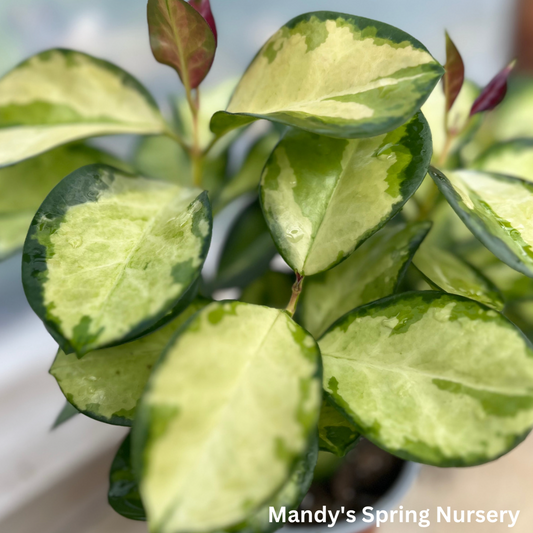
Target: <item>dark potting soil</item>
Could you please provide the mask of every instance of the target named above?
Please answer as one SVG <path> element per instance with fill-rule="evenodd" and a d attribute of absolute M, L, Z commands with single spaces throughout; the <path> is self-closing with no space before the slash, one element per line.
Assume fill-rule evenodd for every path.
<path fill-rule="evenodd" d="M 315 474 L 315 478 L 308 492 L 298 510 L 310 510 L 314 514 L 318 510 L 322 510 L 323 506 L 334 512 L 344 507 L 345 511 L 352 510 L 359 514 L 366 506 L 373 506 L 389 490 L 400 474 L 404 461 L 393 456 L 362 438 L 354 449 L 350 451 L 338 465 L 333 464 L 334 472 L 321 478 L 318 467 Z M 304 527 L 315 522 L 289 524 L 292 527 Z M 347 517 L 341 513 L 337 523 L 343 522 Z"/>

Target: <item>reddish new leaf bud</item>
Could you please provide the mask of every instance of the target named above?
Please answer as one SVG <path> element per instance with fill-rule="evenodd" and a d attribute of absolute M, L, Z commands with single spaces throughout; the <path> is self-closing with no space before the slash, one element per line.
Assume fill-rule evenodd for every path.
<path fill-rule="evenodd" d="M 446 57 L 445 74 L 443 79 L 446 102 L 446 111 L 449 112 L 453 106 L 463 86 L 465 77 L 465 69 L 463 60 L 457 48 L 451 39 L 448 33 L 446 31 Z"/>
<path fill-rule="evenodd" d="M 508 78 L 514 68 L 516 61 L 512 61 L 511 63 L 495 76 L 492 80 L 483 90 L 480 95 L 474 103 L 471 110 L 470 115 L 471 116 L 481 112 L 493 110 L 496 107 L 502 102 L 507 92 L 507 84 Z"/>

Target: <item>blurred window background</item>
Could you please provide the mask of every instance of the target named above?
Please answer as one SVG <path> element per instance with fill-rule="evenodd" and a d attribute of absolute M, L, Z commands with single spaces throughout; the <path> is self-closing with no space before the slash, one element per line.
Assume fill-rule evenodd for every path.
<path fill-rule="evenodd" d="M 55 381 L 47 373 L 57 347 L 27 305 L 20 284 L 20 254 L 0 264 L 0 511 L 0 533 L 133 533 L 147 531 L 144 525 L 129 522 L 113 514 L 106 505 L 106 473 L 116 446 L 125 433 L 120 428 L 104 426 L 80 416 L 53 432 L 49 430 L 64 401 Z M 303 12 L 325 9 L 349 13 L 380 20 L 399 27 L 423 42 L 438 60 L 444 62 L 444 29 L 448 30 L 463 55 L 469 79 L 483 85 L 515 55 L 519 56 L 522 68 L 533 70 L 533 0 L 326 0 L 211 0 L 219 31 L 219 46 L 215 64 L 205 83 L 208 88 L 226 79 L 239 76 L 267 38 L 289 19 Z M 45 49 L 55 47 L 78 49 L 116 63 L 140 79 L 167 110 L 167 97 L 181 91 L 175 71 L 156 63 L 151 54 L 146 27 L 146 0 L 0 0 L 0 73 L 6 72 L 28 56 Z M 529 440 L 528 462 L 523 460 L 525 452 L 518 451 L 493 465 L 467 471 L 426 469 L 410 497 L 410 508 L 426 508 L 432 505 L 452 505 L 456 502 L 469 502 L 458 508 L 522 509 L 522 517 L 516 531 L 530 532 L 533 527 L 531 480 L 533 476 L 533 449 Z M 111 149 L 121 150 L 121 141 L 106 140 L 102 142 Z M 467 524 L 452 531 L 486 531 Z M 384 531 L 399 533 L 404 529 L 382 527 Z M 523 503 L 525 494 L 530 504 Z"/>

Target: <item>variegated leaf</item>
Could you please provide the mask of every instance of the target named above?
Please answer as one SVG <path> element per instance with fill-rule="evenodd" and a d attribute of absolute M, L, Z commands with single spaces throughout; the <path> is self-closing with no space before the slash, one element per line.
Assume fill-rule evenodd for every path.
<path fill-rule="evenodd" d="M 320 136 L 298 130 L 290 130 L 278 145 L 266 165 L 261 182 L 260 196 L 267 223 L 280 253 L 291 268 L 303 275 L 313 275 L 330 269 L 345 258 L 396 214 L 417 189 L 425 176 L 431 156 L 431 136 L 428 125 L 422 115 L 418 114 L 411 121 L 390 133 L 367 139 L 343 140 Z"/>
<path fill-rule="evenodd" d="M 499 313 L 472 300 L 437 292 L 417 292 L 398 295 L 361 307 L 347 315 L 326 333 L 319 343 L 323 359 L 325 389 L 368 439 L 399 457 L 437 466 L 467 466 L 485 463 L 503 455 L 524 439 L 533 425 L 533 349 L 520 331 Z"/>
<path fill-rule="evenodd" d="M 79 52 L 59 49 L 54 49 L 36 55 L 17 66 L 0 80 L 0 166 L 6 166 L 31 157 L 57 146 L 79 139 L 112 134 L 162 134 L 167 127 L 152 97 L 138 81 L 121 69 L 107 62 Z"/>
<path fill-rule="evenodd" d="M 261 118 L 300 128 L 318 134 L 343 138 L 372 137 L 393 130 L 410 119 L 421 107 L 443 74 L 443 69 L 420 42 L 401 30 L 377 21 L 330 11 L 320 11 L 299 16 L 286 24 L 267 42 L 252 62 L 239 84 L 225 113 L 216 113 L 211 124 L 212 130 L 219 134 Z"/>
<path fill-rule="evenodd" d="M 300 305 L 302 324 L 315 338 L 319 338 L 335 321 L 350 310 L 370 302 L 394 294 L 417 249 L 431 227 L 429 222 L 402 224 L 386 227 L 366 241 L 359 249 L 340 265 L 329 271 L 306 280 Z"/>
<path fill-rule="evenodd" d="M 360 437 L 358 430 L 348 416 L 342 412 L 328 394 L 324 395 L 318 424 L 319 440 L 320 449 L 334 454 L 339 457 L 342 457 L 356 444 Z"/>
<path fill-rule="evenodd" d="M 83 166 L 94 163 L 102 163 L 115 166 L 126 171 L 130 170 L 129 165 L 102 151 L 80 144 L 71 144 L 57 148 L 18 164 L 0 169 L 0 260 L 21 249 L 32 220 L 37 210 L 48 194 L 63 178 L 75 170 Z"/>
<path fill-rule="evenodd" d="M 414 264 L 426 279 L 430 286 L 435 289 L 462 296 L 478 301 L 488 306 L 501 311 L 505 305 L 501 293 L 493 283 L 479 271 L 451 252 L 434 246 L 423 243 L 414 259 Z"/>
<path fill-rule="evenodd" d="M 451 130 L 461 134 L 456 135 L 448 154 L 456 154 L 461 147 L 465 145 L 477 130 L 480 124 L 480 118 L 474 117 L 466 130 L 465 130 L 469 117 L 470 110 L 480 91 L 479 87 L 466 79 L 456 100 L 449 113 L 448 120 L 448 125 Z M 446 142 L 445 120 L 446 104 L 446 99 L 440 83 L 431 94 L 427 101 L 421 109 L 430 126 L 433 142 L 433 159 L 435 164 L 439 164 Z"/>
<path fill-rule="evenodd" d="M 226 530 L 229 533 L 272 533 L 282 527 L 283 522 L 277 522 L 270 519 L 270 509 L 273 508 L 278 516 L 283 507 L 287 516 L 291 510 L 297 509 L 299 505 L 304 498 L 310 487 L 313 480 L 313 475 L 318 456 L 318 439 L 313 438 L 310 446 L 301 459 L 298 460 L 292 474 L 288 480 L 276 494 L 253 514 L 242 523 Z"/>
<path fill-rule="evenodd" d="M 213 303 L 196 316 L 169 347 L 151 378 L 138 410 L 133 435 L 134 464 L 141 475 L 141 491 L 151 528 L 161 533 L 174 533 L 178 531 L 212 531 L 229 527 L 242 522 L 277 492 L 288 479 L 297 459 L 302 456 L 315 432 L 321 397 L 319 352 L 314 340 L 282 311 L 236 302 Z"/>
<path fill-rule="evenodd" d="M 153 54 L 157 61 L 175 69 L 187 90 L 194 89 L 198 87 L 210 70 L 216 52 L 217 40 L 212 28 L 202 15 L 201 10 L 183 0 L 148 0 L 148 18 L 150 41 Z"/>
<path fill-rule="evenodd" d="M 520 178 L 533 182 L 533 139 L 518 139 L 494 145 L 476 159 L 471 166 L 471 168 L 482 171 L 503 174 Z"/>
<path fill-rule="evenodd" d="M 109 481 L 108 501 L 110 505 L 116 512 L 125 517 L 132 520 L 142 521 L 146 521 L 146 516 L 141 498 L 139 493 L 139 489 L 135 474 L 133 470 L 131 459 L 131 435 L 128 435 L 119 448 L 111 466 Z"/>
<path fill-rule="evenodd" d="M 79 411 L 91 418 L 107 423 L 131 427 L 133 421 L 137 405 L 153 368 L 163 350 L 177 330 L 197 312 L 205 307 L 210 301 L 202 299 L 198 299 L 181 311 L 176 318 L 159 329 L 137 340 L 118 346 L 90 352 L 80 359 L 74 354 L 66 354 L 60 349 L 50 370 L 67 399 Z"/>
<path fill-rule="evenodd" d="M 492 173 L 476 171 L 450 171 L 445 175 L 433 168 L 430 173 L 439 188 L 455 211 L 474 235 L 491 251 L 500 259 L 514 269 L 533 278 L 533 251 L 531 247 L 533 243 L 533 186 L 531 182 L 512 177 Z"/>
<path fill-rule="evenodd" d="M 211 215 L 207 193 L 164 182 L 126 175 L 113 168 L 102 165 L 92 165 L 75 171 L 53 189 L 35 215 L 24 246 L 23 265 L 23 284 L 29 303 L 65 352 L 75 351 L 79 355 L 110 345 L 123 343 L 145 332 L 168 313 L 198 277 L 208 250 L 211 234 Z"/>

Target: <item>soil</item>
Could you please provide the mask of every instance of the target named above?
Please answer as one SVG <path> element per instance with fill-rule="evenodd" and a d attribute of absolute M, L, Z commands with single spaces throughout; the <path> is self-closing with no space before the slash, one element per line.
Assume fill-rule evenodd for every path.
<path fill-rule="evenodd" d="M 390 488 L 399 476 L 405 462 L 393 456 L 377 447 L 365 439 L 361 439 L 354 449 L 349 452 L 344 459 L 338 460 L 330 454 L 322 454 L 321 460 L 315 472 L 315 478 L 308 493 L 300 505 L 299 510 L 309 510 L 313 512 L 320 510 L 325 506 L 334 512 L 344 506 L 345 511 L 352 510 L 359 514 L 365 506 L 373 506 Z M 290 527 L 305 527 L 314 523 L 306 521 L 306 523 L 293 523 Z M 337 520 L 340 524 L 346 517 L 342 513 Z M 328 472 L 328 465 L 323 463 L 329 463 L 330 471 Z"/>

